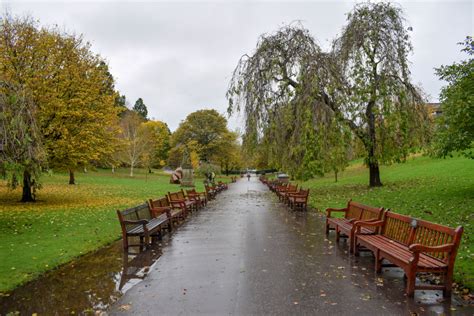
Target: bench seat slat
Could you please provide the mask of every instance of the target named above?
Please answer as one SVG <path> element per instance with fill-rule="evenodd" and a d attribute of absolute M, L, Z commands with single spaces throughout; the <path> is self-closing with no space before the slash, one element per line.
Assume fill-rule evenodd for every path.
<path fill-rule="evenodd" d="M 395 255 L 399 259 L 403 261 L 408 264 L 410 260 L 413 256 L 412 252 L 406 246 L 394 241 L 380 235 L 362 235 L 357 238 L 374 246 L 388 256 Z M 420 268 L 439 269 L 444 269 L 448 266 L 442 261 L 437 259 L 423 253 L 421 253 L 418 265 Z"/>

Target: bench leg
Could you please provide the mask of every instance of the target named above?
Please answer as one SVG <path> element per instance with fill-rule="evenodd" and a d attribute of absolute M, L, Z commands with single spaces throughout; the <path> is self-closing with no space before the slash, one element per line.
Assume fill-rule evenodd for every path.
<path fill-rule="evenodd" d="M 144 237 L 142 236 L 138 237 L 140 238 L 140 247 L 139 245 L 140 248 L 140 252 L 143 248 L 144 244 Z"/>
<path fill-rule="evenodd" d="M 357 256 L 358 258 L 359 254 L 359 247 L 357 243 L 357 236 L 354 236 L 354 247 L 353 252 L 354 250 L 354 256 Z"/>
<path fill-rule="evenodd" d="M 375 269 L 376 273 L 381 273 L 382 271 L 382 260 L 384 260 L 380 258 L 380 254 L 378 249 L 375 253 Z"/>
<path fill-rule="evenodd" d="M 330 231 L 329 226 L 327 219 L 326 220 L 326 233 L 325 231 L 326 235 L 329 235 L 329 229 Z"/>
<path fill-rule="evenodd" d="M 445 287 L 443 290 L 443 296 L 445 297 L 449 297 L 451 296 L 452 288 L 452 279 L 453 273 L 452 268 L 450 268 L 444 277 Z"/>
<path fill-rule="evenodd" d="M 355 235 L 353 230 L 351 230 L 349 238 L 349 250 L 351 254 L 354 253 L 354 245 Z"/>
<path fill-rule="evenodd" d="M 124 251 L 128 251 L 128 236 L 123 236 L 123 247 Z"/>
<path fill-rule="evenodd" d="M 340 235 L 339 226 L 336 226 L 335 230 L 336 234 L 336 242 L 339 242 L 340 238 Z"/>
<path fill-rule="evenodd" d="M 415 288 L 416 276 L 416 272 L 411 270 L 412 271 L 408 271 L 407 276 L 407 278 L 406 293 L 408 297 L 412 297 L 414 296 Z"/>
<path fill-rule="evenodd" d="M 147 247 L 150 243 L 150 238 L 148 234 L 145 234 L 145 247 Z"/>

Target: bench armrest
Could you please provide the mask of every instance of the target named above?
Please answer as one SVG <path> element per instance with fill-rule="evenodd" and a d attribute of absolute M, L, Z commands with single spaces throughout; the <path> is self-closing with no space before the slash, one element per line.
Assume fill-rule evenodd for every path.
<path fill-rule="evenodd" d="M 418 263 L 421 251 L 422 252 L 451 252 L 454 247 L 454 244 L 451 243 L 437 246 L 425 246 L 421 244 L 413 244 L 409 246 L 409 250 L 413 252 L 413 257 L 409 261 L 412 266 L 416 266 Z"/>
<path fill-rule="evenodd" d="M 346 208 L 328 208 L 327 207 L 326 212 L 328 218 L 331 217 L 331 213 L 334 212 L 343 212 L 345 213 L 349 210 Z"/>
<path fill-rule="evenodd" d="M 185 201 L 183 200 L 173 200 L 171 201 L 170 202 L 170 203 L 172 207 L 176 207 L 176 206 L 180 208 L 186 207 L 185 206 Z"/>
<path fill-rule="evenodd" d="M 449 244 L 445 244 L 437 246 L 425 246 L 421 244 L 413 244 L 409 246 L 409 250 L 413 252 L 432 252 L 436 253 L 437 252 L 451 252 L 454 247 L 454 244 L 450 243 Z"/>
<path fill-rule="evenodd" d="M 356 221 L 353 223 L 353 227 L 355 227 L 355 232 L 356 234 L 360 233 L 361 227 L 381 227 L 384 223 L 384 221 L 382 220 L 375 220 L 371 219 L 373 220 L 360 220 Z"/>

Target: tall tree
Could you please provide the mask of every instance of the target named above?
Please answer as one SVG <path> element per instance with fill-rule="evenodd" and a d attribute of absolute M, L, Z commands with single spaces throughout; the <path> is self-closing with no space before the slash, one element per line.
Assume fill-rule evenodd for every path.
<path fill-rule="evenodd" d="M 246 133 L 257 145 L 263 134 L 273 149 L 271 156 L 289 158 L 299 163 L 305 158 L 307 145 L 303 136 L 309 127 L 325 136 L 329 128 L 343 131 L 345 125 L 365 145 L 365 160 L 370 172 L 369 181 L 370 186 L 381 186 L 379 163 L 389 163 L 404 159 L 411 148 L 420 144 L 428 130 L 425 126 L 427 115 L 419 92 L 410 81 L 407 56 L 411 49 L 407 29 L 404 25 L 401 9 L 389 3 L 359 3 L 348 16 L 348 22 L 340 38 L 336 39 L 330 52 L 322 52 L 309 32 L 299 25 L 292 25 L 284 27 L 274 34 L 262 36 L 253 55 L 242 57 L 234 72 L 227 95 L 229 102 L 229 113 L 243 108 L 246 118 Z M 325 155 L 322 147 L 312 149 L 320 152 L 316 157 Z M 308 113 L 312 116 L 309 125 L 304 123 Z M 317 145 L 322 142 L 312 142 Z"/>
<path fill-rule="evenodd" d="M 149 135 L 149 144 L 146 154 L 149 160 L 149 166 L 156 168 L 163 167 L 166 163 L 168 156 L 170 148 L 170 139 L 171 133 L 166 123 L 159 121 L 151 121 L 151 120 L 142 124 L 142 128 L 147 129 L 146 134 Z"/>
<path fill-rule="evenodd" d="M 472 57 L 474 54 L 474 42 L 472 37 L 468 36 L 462 44 L 465 47 L 461 50 L 465 52 L 471 57 L 461 62 L 446 66 L 442 66 L 435 70 L 438 76 L 447 82 L 447 86 L 443 87 L 440 96 L 442 114 L 439 118 L 434 144 L 435 154 L 438 156 L 445 157 L 454 151 L 460 151 L 467 157 L 474 159 L 474 60 Z"/>
<path fill-rule="evenodd" d="M 134 169 L 140 162 L 140 160 L 146 152 L 150 145 L 150 140 L 151 136 L 149 133 L 149 129 L 143 128 L 143 118 L 133 111 L 129 111 L 122 119 L 120 123 L 121 129 L 121 159 L 130 166 L 130 176 L 134 177 Z"/>
<path fill-rule="evenodd" d="M 74 172 L 79 168 L 85 167 L 92 161 L 98 161 L 111 154 L 114 149 L 113 145 L 118 131 L 118 124 L 117 115 L 120 109 L 114 106 L 116 94 L 113 88 L 113 79 L 109 73 L 107 65 L 97 56 L 93 55 L 88 44 L 83 44 L 81 38 L 57 35 L 57 42 L 62 44 L 59 49 L 62 69 L 58 76 L 58 81 L 56 87 L 58 94 L 55 99 L 54 107 L 48 106 L 42 106 L 41 115 L 43 122 L 47 122 L 45 137 L 45 143 L 48 153 L 50 166 L 54 168 L 68 170 L 70 175 L 69 184 L 75 184 Z"/>
<path fill-rule="evenodd" d="M 0 163 L 1 169 L 8 173 L 11 178 L 9 184 L 13 189 L 18 185 L 17 180 L 17 175 L 23 175 L 23 181 L 22 202 L 31 202 L 35 201 L 34 189 L 38 186 L 41 167 L 45 159 L 45 153 L 43 148 L 41 132 L 37 123 L 36 112 L 37 108 L 30 95 L 17 85 L 10 84 L 4 81 L 0 81 Z"/>
<path fill-rule="evenodd" d="M 404 159 L 413 146 L 422 145 L 428 130 L 425 103 L 418 89 L 411 83 L 408 65 L 408 55 L 412 49 L 408 32 L 412 28 L 405 26 L 402 9 L 390 3 L 365 3 L 356 5 L 354 9 L 348 16 L 348 23 L 343 30 L 342 36 L 334 43 L 334 52 L 337 62 L 332 64 L 337 69 L 340 80 L 332 81 L 335 92 L 328 101 L 329 108 L 340 114 L 364 145 L 366 152 L 366 161 L 370 171 L 370 186 L 381 186 L 379 163 L 389 163 Z"/>
<path fill-rule="evenodd" d="M 199 156 L 200 160 L 209 162 L 218 156 L 227 144 L 227 140 L 226 135 L 230 132 L 227 128 L 227 120 L 215 110 L 199 110 L 188 115 L 185 120 L 181 122 L 177 130 L 173 133 L 171 143 L 172 147 L 187 145 L 192 141 L 196 144 L 190 147 L 195 150 Z"/>
<path fill-rule="evenodd" d="M 133 107 L 133 111 L 134 111 L 138 114 L 145 120 L 147 120 L 148 112 L 146 105 L 144 103 L 142 98 L 138 98 Z"/>
<path fill-rule="evenodd" d="M 1 75 L 8 81 L 18 85 L 30 92 L 34 102 L 38 108 L 37 115 L 50 167 L 70 170 L 70 183 L 74 183 L 74 170 L 91 162 L 96 161 L 113 150 L 116 128 L 115 120 L 119 109 L 113 106 L 116 95 L 113 84 L 113 80 L 104 61 L 98 56 L 92 53 L 89 44 L 84 42 L 80 36 L 70 35 L 61 32 L 56 28 L 39 28 L 35 22 L 28 18 L 13 18 L 5 15 L 0 28 L 0 47 Z"/>

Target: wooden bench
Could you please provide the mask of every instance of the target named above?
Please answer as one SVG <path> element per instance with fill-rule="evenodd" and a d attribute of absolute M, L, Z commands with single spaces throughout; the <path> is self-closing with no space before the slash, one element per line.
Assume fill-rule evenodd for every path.
<path fill-rule="evenodd" d="M 170 221 L 166 214 L 153 214 L 146 203 L 141 205 L 121 211 L 117 209 L 117 214 L 122 228 L 123 244 L 123 248 L 127 251 L 130 246 L 139 246 L 141 249 L 150 243 L 150 238 L 162 238 L 162 229 L 166 227 L 169 228 Z M 140 244 L 129 244 L 128 237 L 140 237 Z"/>
<path fill-rule="evenodd" d="M 195 210 L 197 210 L 197 205 L 195 201 L 193 201 L 186 199 L 181 191 L 177 191 L 179 192 L 168 192 L 167 198 L 168 197 L 169 204 L 174 208 L 179 208 L 185 212 L 186 216 L 190 213 Z"/>
<path fill-rule="evenodd" d="M 279 190 L 285 190 L 288 185 L 288 183 L 284 183 L 278 180 L 277 180 L 273 182 L 272 182 L 269 187 L 271 191 L 277 194 Z"/>
<path fill-rule="evenodd" d="M 279 199 L 281 201 L 285 203 L 289 203 L 288 202 L 287 198 L 289 193 L 297 193 L 298 191 L 298 185 L 289 184 L 285 187 L 283 187 L 276 192 Z"/>
<path fill-rule="evenodd" d="M 207 201 L 208 201 L 206 192 L 197 192 L 194 188 L 192 189 L 186 190 L 186 194 L 189 199 L 193 199 L 198 200 L 201 205 L 202 206 L 203 206 L 207 205 Z"/>
<path fill-rule="evenodd" d="M 289 207 L 294 210 L 300 209 L 306 211 L 307 209 L 308 200 L 309 196 L 309 189 L 305 190 L 302 187 L 298 192 L 294 192 L 288 193 L 287 198 Z"/>
<path fill-rule="evenodd" d="M 217 191 L 210 186 L 209 185 L 205 185 L 205 189 L 207 196 L 209 200 L 215 199 L 217 192 Z"/>
<path fill-rule="evenodd" d="M 184 221 L 186 217 L 185 212 L 180 208 L 175 207 L 173 208 L 169 202 L 167 196 L 156 200 L 150 199 L 148 201 L 148 207 L 152 213 L 161 213 L 166 212 L 170 220 L 171 224 L 178 225 L 180 221 Z M 173 227 L 170 227 L 170 231 L 171 229 Z"/>
<path fill-rule="evenodd" d="M 330 208 L 326 209 L 326 236 L 330 230 L 335 230 L 336 234 L 336 241 L 339 242 L 341 236 L 349 239 L 349 248 L 351 253 L 354 253 L 355 241 L 354 237 L 355 231 L 354 221 L 373 221 L 380 220 L 383 215 L 384 209 L 365 205 L 360 203 L 350 200 L 345 208 L 339 209 Z M 365 227 L 359 232 L 365 234 L 372 234 L 376 233 L 374 228 Z M 336 212 L 344 212 L 344 217 L 340 218 L 333 218 L 331 214 Z"/>
<path fill-rule="evenodd" d="M 355 222 L 356 229 L 355 236 L 356 255 L 360 246 L 365 247 L 373 252 L 375 257 L 375 272 L 381 272 L 382 267 L 391 267 L 396 266 L 403 269 L 407 279 L 406 294 L 412 298 L 416 289 L 436 289 L 443 290 L 444 296 L 451 296 L 452 280 L 455 259 L 463 231 L 463 227 L 459 226 L 455 229 L 434 223 L 387 211 L 383 220 L 371 222 Z M 427 272 L 441 275 L 444 283 L 439 285 L 423 284 L 416 284 L 416 275 L 421 272 Z M 380 228 L 379 233 L 372 235 L 365 235 L 360 233 L 363 227 L 370 228 Z M 388 260 L 391 264 L 382 264 L 383 259 Z"/>
<path fill-rule="evenodd" d="M 228 189 L 228 185 L 225 183 L 221 181 L 219 181 L 217 185 L 220 189 L 221 187 L 221 190 L 226 190 Z"/>

